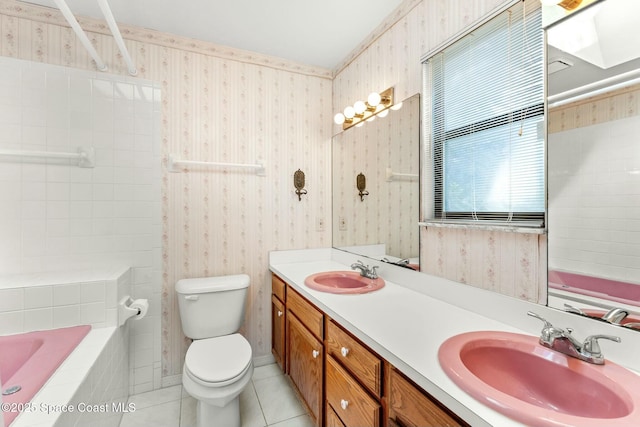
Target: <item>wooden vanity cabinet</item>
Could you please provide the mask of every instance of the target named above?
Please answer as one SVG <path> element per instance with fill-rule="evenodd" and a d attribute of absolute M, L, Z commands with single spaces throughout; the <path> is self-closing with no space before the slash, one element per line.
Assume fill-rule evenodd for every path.
<path fill-rule="evenodd" d="M 285 336 L 286 325 L 285 321 L 286 317 L 286 311 L 285 307 L 286 297 L 286 284 L 278 277 L 272 274 L 272 293 L 271 297 L 272 305 L 272 353 L 276 362 L 284 372 L 286 368 L 286 334 Z"/>
<path fill-rule="evenodd" d="M 276 360 L 288 375 L 307 407 L 308 412 L 317 426 L 336 427 L 398 427 L 469 426 L 404 376 L 391 365 L 275 275 L 272 277 L 272 350 Z"/>
<path fill-rule="evenodd" d="M 397 371 L 394 367 L 390 366 L 388 370 L 388 427 L 454 427 L 463 426 L 468 427 L 468 424 L 461 420 L 449 411 Z"/>
<path fill-rule="evenodd" d="M 324 347 L 323 343 L 324 329 L 324 314 L 289 287 L 287 291 L 286 318 L 287 353 L 287 371 L 291 380 L 297 389 L 307 407 L 309 414 L 318 426 L 323 426 L 323 413 Z"/>

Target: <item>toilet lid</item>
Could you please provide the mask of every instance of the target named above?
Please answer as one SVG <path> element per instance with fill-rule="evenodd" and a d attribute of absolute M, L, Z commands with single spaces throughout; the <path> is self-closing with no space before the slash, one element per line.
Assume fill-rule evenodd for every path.
<path fill-rule="evenodd" d="M 252 352 L 251 347 L 247 340 L 241 335 L 237 333 L 220 337 L 196 340 L 189 346 L 185 359 L 185 366 L 191 374 L 204 382 L 215 383 L 227 381 L 243 373 L 251 361 Z"/>

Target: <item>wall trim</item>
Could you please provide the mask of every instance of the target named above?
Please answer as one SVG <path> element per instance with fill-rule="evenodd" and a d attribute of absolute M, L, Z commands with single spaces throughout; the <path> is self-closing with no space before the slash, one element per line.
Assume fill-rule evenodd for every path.
<path fill-rule="evenodd" d="M 423 0 L 405 0 L 388 16 L 364 39 L 334 68 L 333 73 L 334 78 L 346 68 L 360 55 L 364 52 L 379 38 L 384 34 L 399 21 L 407 15 L 417 6 L 422 3 Z"/>
<path fill-rule="evenodd" d="M 118 24 L 124 39 L 167 47 L 216 57 L 300 74 L 323 78 L 331 80 L 333 76 L 331 70 L 295 62 L 254 52 L 238 49 L 190 38 L 125 24 Z M 63 16 L 57 9 L 19 2 L 15 0 L 0 0 L 0 14 L 70 28 Z M 111 32 L 106 21 L 77 15 L 76 18 L 83 29 L 87 32 L 111 36 Z"/>

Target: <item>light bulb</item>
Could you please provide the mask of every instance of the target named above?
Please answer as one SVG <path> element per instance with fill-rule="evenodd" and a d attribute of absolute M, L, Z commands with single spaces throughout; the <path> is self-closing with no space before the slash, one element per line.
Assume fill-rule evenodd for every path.
<path fill-rule="evenodd" d="M 338 125 L 340 125 L 344 123 L 345 121 L 345 116 L 341 113 L 337 113 L 334 117 L 334 122 Z"/>
<path fill-rule="evenodd" d="M 390 107 L 392 110 L 396 111 L 401 109 L 403 105 L 403 103 L 401 102 L 399 103 L 398 103 Z"/>
<path fill-rule="evenodd" d="M 344 110 L 344 112 L 343 112 L 346 119 L 352 119 L 355 115 L 355 110 L 353 107 L 349 106 L 347 106 Z"/>
<path fill-rule="evenodd" d="M 366 106 L 364 102 L 362 101 L 357 101 L 354 105 L 354 109 L 356 114 L 358 115 L 362 115 L 366 109 Z"/>
<path fill-rule="evenodd" d="M 389 111 L 387 108 L 386 110 L 384 110 L 378 113 L 377 115 L 382 118 L 386 117 L 388 115 Z"/>
<path fill-rule="evenodd" d="M 367 103 L 371 106 L 374 107 L 378 105 L 381 101 L 381 97 L 378 93 L 374 92 L 373 92 L 368 95 Z"/>

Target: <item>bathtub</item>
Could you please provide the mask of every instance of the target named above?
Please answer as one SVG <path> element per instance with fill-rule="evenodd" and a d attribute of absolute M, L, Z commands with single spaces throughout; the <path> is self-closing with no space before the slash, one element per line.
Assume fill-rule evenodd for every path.
<path fill-rule="evenodd" d="M 5 424 L 9 425 L 19 413 L 28 410 L 29 403 L 35 395 L 55 371 L 90 331 L 91 325 L 78 326 L 44 331 L 39 331 L 0 337 L 0 381 L 4 392 L 12 388 L 21 387 L 18 392 L 2 396 Z"/>
<path fill-rule="evenodd" d="M 603 299 L 640 307 L 640 285 L 631 283 L 607 279 L 567 272 L 554 270 L 548 271 L 548 283 L 550 288 Z"/>

